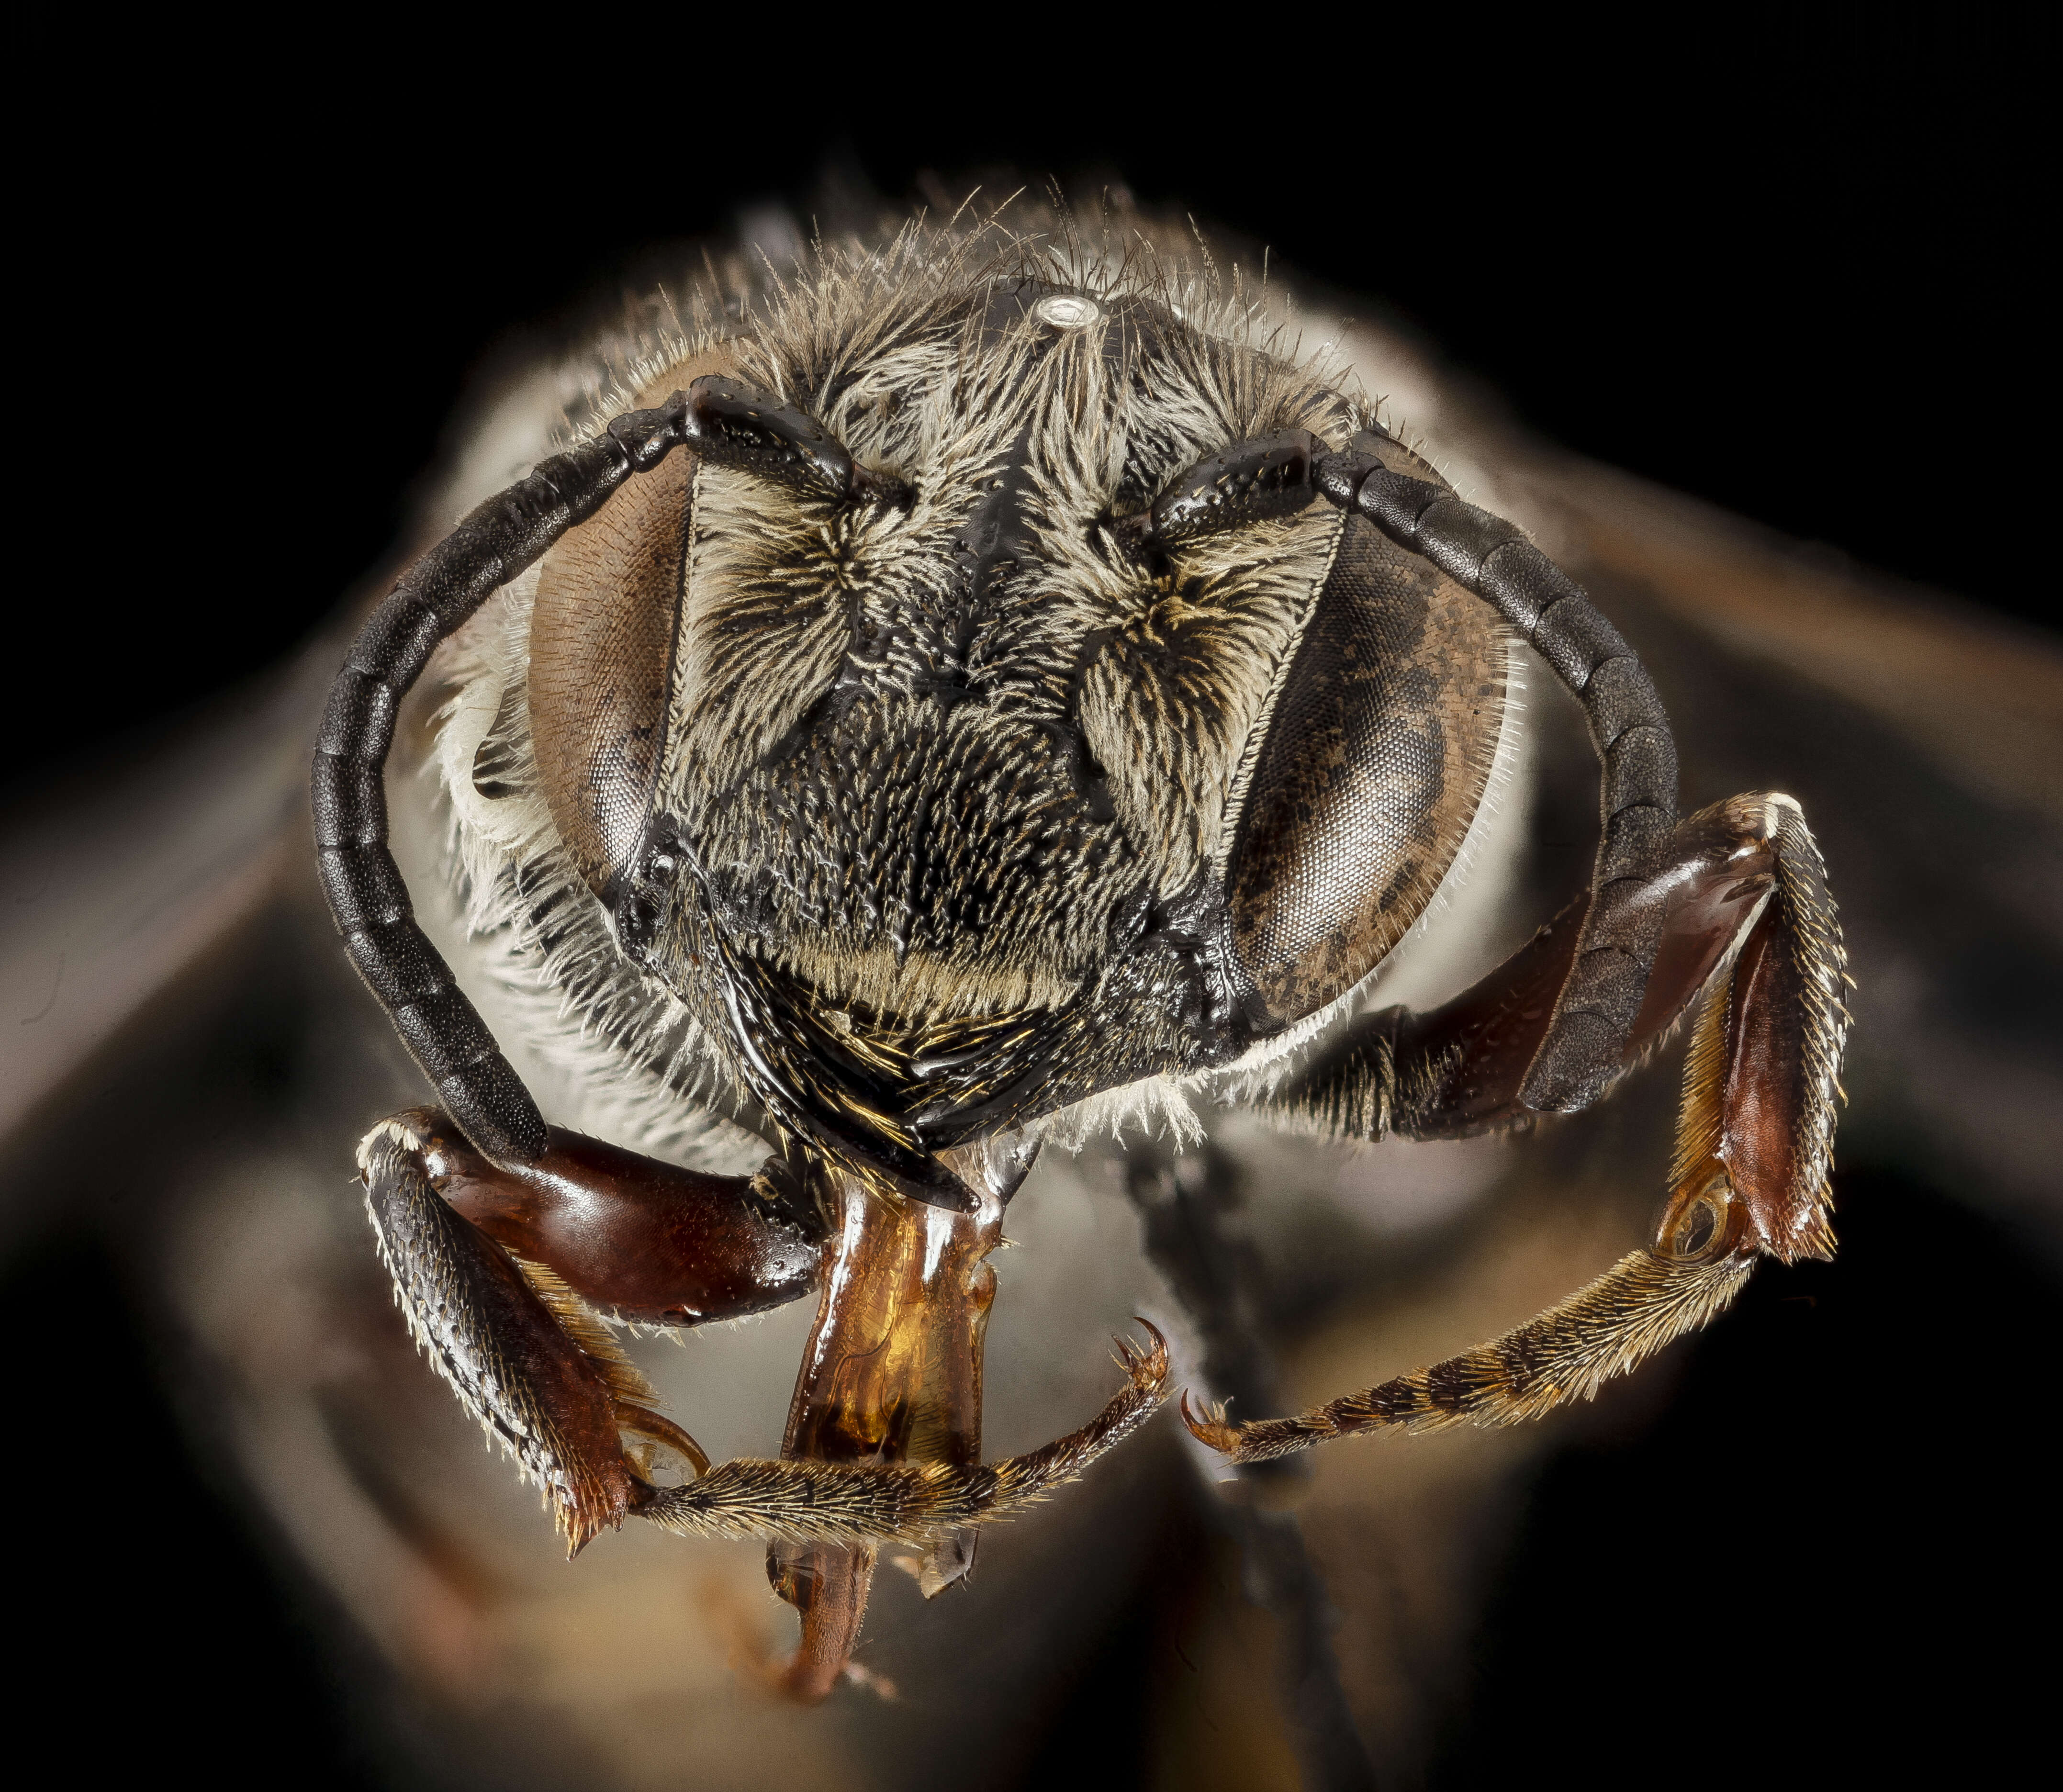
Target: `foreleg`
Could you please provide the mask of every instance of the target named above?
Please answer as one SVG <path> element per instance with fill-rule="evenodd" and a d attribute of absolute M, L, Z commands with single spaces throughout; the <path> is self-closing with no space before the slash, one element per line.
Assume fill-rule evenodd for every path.
<path fill-rule="evenodd" d="M 1090 1424 L 1040 1450 L 992 1465 L 867 1465 L 740 1459 L 714 1468 L 690 1436 L 658 1410 L 657 1397 L 593 1311 L 674 1322 L 696 1300 L 698 1320 L 726 1319 L 795 1297 L 816 1284 L 822 1260 L 817 1241 L 766 1179 L 702 1177 L 554 1129 L 537 1163 L 511 1169 L 489 1165 L 436 1111 L 419 1109 L 381 1123 L 360 1147 L 368 1213 L 412 1332 L 470 1412 L 541 1489 L 570 1553 L 633 1513 L 679 1532 L 814 1543 L 925 1542 L 956 1527 L 1018 1512 L 1082 1471 L 1149 1417 L 1164 1396 L 1167 1353 L 1157 1332 L 1147 1349 L 1119 1344 L 1127 1385 Z M 623 1447 L 622 1432 L 670 1447 L 700 1477 L 676 1489 L 654 1486 Z M 758 1272 L 794 1259 L 806 1264 L 806 1274 Z"/>
<path fill-rule="evenodd" d="M 1670 1194 L 1651 1244 L 1526 1325 L 1476 1350 L 1289 1418 L 1232 1425 L 1221 1412 L 1184 1416 L 1197 1436 L 1241 1461 L 1267 1460 L 1349 1432 L 1393 1426 L 1427 1429 L 1461 1421 L 1495 1425 L 1537 1416 L 1597 1386 L 1725 1308 L 1744 1285 L 1757 1256 L 1831 1256 L 1828 1185 L 1839 1065 L 1849 1017 L 1840 997 L 1846 957 L 1819 852 L 1793 800 L 1774 796 L 1733 799 L 1682 824 L 1675 862 L 1624 898 L 1657 904 L 1662 945 L 1642 1003 L 1616 1044 L 1623 1069 L 1668 1030 L 1701 986 L 1707 991 L 1690 1050 Z M 1528 1111 L 1521 1095 L 1574 954 L 1583 906 L 1578 904 L 1476 989 L 1425 1017 L 1394 1011 L 1370 1018 L 1269 1105 L 1369 1138 L 1393 1129 L 1421 1137 L 1454 1136 L 1510 1123 Z"/>
<path fill-rule="evenodd" d="M 750 1179 L 700 1174 L 555 1127 L 547 1151 L 535 1163 L 501 1167 L 489 1163 L 438 1110 L 418 1108 L 395 1117 L 419 1150 L 424 1170 L 442 1199 L 519 1260 L 545 1266 L 581 1300 L 610 1318 L 648 1324 L 689 1325 L 737 1318 L 785 1304 L 813 1290 L 820 1281 L 825 1227 L 813 1203 L 790 1184 L 776 1159 Z"/>
<path fill-rule="evenodd" d="M 437 1132 L 423 1121 L 444 1123 L 443 1115 L 408 1113 L 382 1123 L 360 1145 L 360 1160 L 370 1219 L 411 1332 L 468 1412 L 513 1457 L 524 1478 L 540 1486 L 569 1554 L 648 1501 L 652 1490 L 624 1452 L 620 1432 L 662 1436 L 698 1470 L 708 1464 L 698 1445 L 658 1412 L 656 1396 L 604 1328 L 562 1280 L 541 1264 L 521 1265 L 438 1194 L 431 1167 Z"/>
<path fill-rule="evenodd" d="M 852 1545 L 887 1542 L 926 1544 L 959 1528 L 1010 1517 L 1037 1503 L 1135 1432 L 1161 1405 L 1168 1365 L 1165 1341 L 1156 1328 L 1141 1320 L 1151 1341 L 1144 1348 L 1120 1338 L 1114 1344 L 1127 1384 L 1088 1424 L 1034 1452 L 991 1465 L 964 1466 L 932 1462 L 875 1466 L 812 1461 L 733 1460 L 690 1483 L 660 1493 L 641 1513 L 666 1528 L 690 1534 L 736 1537 L 776 1536 L 798 1542 Z"/>
<path fill-rule="evenodd" d="M 1609 908 L 1606 930 L 1645 937 L 1654 960 L 1638 1007 L 1631 1009 L 1610 1043 L 1615 1075 L 1633 1067 L 1675 1026 L 1770 894 L 1776 880 L 1778 831 L 1784 814 L 1798 814 L 1790 798 L 1750 795 L 1716 805 L 1678 824 L 1658 871 L 1573 900 L 1513 957 L 1454 1000 L 1425 1014 L 1395 1007 L 1360 1018 L 1281 1091 L 1257 1103 L 1261 1111 L 1314 1120 L 1345 1136 L 1379 1139 L 1392 1131 L 1420 1139 L 1465 1137 L 1527 1121 L 1538 1112 L 1525 1093 L 1542 1055 L 1552 1048 L 1560 1006 L 1595 908 Z M 1803 845 L 1818 862 L 1808 834 Z"/>

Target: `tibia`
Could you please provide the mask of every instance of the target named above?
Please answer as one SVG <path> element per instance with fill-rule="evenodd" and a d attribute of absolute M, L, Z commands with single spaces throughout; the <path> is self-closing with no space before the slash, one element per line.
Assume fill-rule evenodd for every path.
<path fill-rule="evenodd" d="M 648 1492 L 625 1458 L 617 1430 L 625 1423 L 694 1457 L 693 1442 L 652 1412 L 657 1397 L 600 1325 L 549 1270 L 517 1263 L 445 1203 L 429 1186 L 418 1137 L 393 1120 L 378 1126 L 360 1147 L 368 1215 L 412 1334 L 475 1419 L 514 1457 L 524 1477 L 539 1485 L 571 1554 L 605 1525 L 618 1525 Z"/>

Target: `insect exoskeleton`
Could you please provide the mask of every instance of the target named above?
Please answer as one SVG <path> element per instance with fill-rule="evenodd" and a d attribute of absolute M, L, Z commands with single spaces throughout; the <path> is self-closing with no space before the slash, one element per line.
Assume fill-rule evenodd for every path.
<path fill-rule="evenodd" d="M 556 544 L 501 626 L 526 635 L 466 777 L 522 777 L 549 810 L 517 874 L 526 891 L 553 886 L 642 969 L 655 1002 L 680 1002 L 738 1093 L 818 1147 L 923 1199 L 926 1155 L 1132 1085 L 1223 1067 L 1352 988 L 1402 935 L 1433 894 L 1480 802 L 1502 725 L 1507 633 L 1494 613 L 1361 518 L 1323 504 L 1139 548 L 1132 530 L 1163 489 L 1226 443 L 1301 431 L 1349 443 L 1362 413 L 1287 357 L 1188 322 L 1145 294 L 1078 292 L 1035 279 L 975 279 L 943 294 L 931 282 L 831 280 L 797 292 L 760 333 L 704 344 L 649 374 L 633 409 L 714 373 L 814 417 L 856 464 L 906 483 L 904 501 L 850 504 L 818 484 L 682 450 Z"/>
<path fill-rule="evenodd" d="M 1196 1099 L 1240 1091 L 1281 1118 L 1361 1137 L 1474 1131 L 1592 1101 L 1716 978 L 1694 1057 L 1674 1201 L 1654 1247 L 1506 1339 L 1289 1420 L 1190 1417 L 1198 1436 L 1246 1461 L 1361 1428 L 1519 1417 L 1590 1387 L 1730 1300 L 1757 1251 L 1821 1249 L 1829 1093 L 1842 1039 L 1839 936 L 1810 837 L 1788 799 L 1743 798 L 1678 821 L 1675 747 L 1655 690 L 1626 643 L 1518 529 L 1460 500 L 1324 360 L 1306 357 L 1216 276 L 911 230 L 877 252 L 834 253 L 638 360 L 580 440 L 479 510 L 406 576 L 353 648 L 316 761 L 317 834 L 339 925 L 440 1095 L 378 1130 L 362 1153 L 373 1220 L 413 1323 L 464 1399 L 544 1486 L 570 1545 L 633 1513 L 676 1529 L 771 1537 L 775 1584 L 805 1614 L 793 1688 L 820 1696 L 848 1661 L 879 1542 L 919 1544 L 927 1592 L 964 1575 L 977 1526 L 1077 1473 L 1152 1415 L 1168 1373 L 1161 1340 L 1122 1352 L 1126 1384 L 1100 1414 L 1041 1452 L 981 1465 L 980 1356 L 1003 1211 L 1040 1151 L 1139 1112 L 1188 1128 Z M 1432 1013 L 1361 1016 L 1293 1062 L 1426 910 L 1482 807 L 1506 726 L 1507 667 L 1524 643 L 1578 696 L 1603 761 L 1606 830 L 1593 888 L 1483 984 Z M 735 1316 L 814 1292 L 820 1308 L 778 1460 L 707 1465 L 594 1317 L 682 1325 Z M 455 630 L 439 753 L 475 926 L 497 953 L 485 1025 L 413 922 L 387 849 L 380 774 L 400 696 Z M 513 1037 L 625 1146 L 552 1128 L 493 1032 Z M 622 1434 L 672 1448 L 697 1473 L 668 1488 Z"/>

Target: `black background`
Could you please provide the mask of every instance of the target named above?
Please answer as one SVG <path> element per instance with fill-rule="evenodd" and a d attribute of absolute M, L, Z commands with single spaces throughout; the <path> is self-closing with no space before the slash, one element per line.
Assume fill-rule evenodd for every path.
<path fill-rule="evenodd" d="M 1289 266 L 1418 327 L 1546 437 L 2014 618 L 2057 626 L 2054 580 L 2025 569 L 2045 536 L 2049 319 L 2036 316 L 2035 84 L 2053 41 L 2009 11 L 1974 22 L 1862 9 L 1506 38 L 1484 18 L 1401 32 L 1371 8 L 1306 24 L 1249 14 L 1171 59 L 1179 27 L 1053 12 L 1009 15 L 1010 55 L 907 18 L 782 16 L 773 41 L 701 42 L 693 20 L 608 17 L 486 29 L 469 54 L 308 22 L 292 38 L 168 42 L 110 92 L 83 77 L 97 46 L 53 52 L 67 115 L 47 134 L 39 253 L 18 295 L 38 323 L 45 493 L 59 552 L 12 609 L 14 693 L 0 720 L 4 788 L 17 800 L 242 685 L 295 648 L 392 549 L 468 399 L 649 267 L 649 246 L 722 231 L 762 196 L 807 208 L 826 166 L 897 198 L 920 179 L 1105 177 L 1274 249 Z M 2053 1295 L 2013 1268 L 2009 1244 L 1888 1167 L 1861 1167 L 1871 1191 L 1841 1264 L 1811 1275 L 1834 1323 L 1796 1340 L 1796 1287 L 1767 1288 L 1693 1360 L 1682 1396 L 1651 1432 L 1564 1456 L 1550 1472 L 1479 1648 L 1480 1706 L 1446 1757 L 1447 1784 L 1508 1784 L 1547 1761 L 1599 1784 L 1704 1782 L 1747 1749 L 1763 1783 L 1861 1771 L 1997 1730 L 2016 1621 L 2003 1539 L 2033 1524 L 2025 1484 L 2005 1493 L 1923 1449 L 1896 1510 L 1939 1513 L 1932 1534 L 1892 1533 L 1855 1506 L 1843 1457 L 1852 1436 L 1905 1424 L 2010 1424 L 2026 1394 L 1956 1365 L 2037 1360 L 2053 1333 Z M 51 1665 L 90 1660 L 115 1625 L 146 1638 L 158 1665 L 126 1693 L 133 1720 L 243 1784 L 295 1753 L 304 1784 L 380 1777 L 280 1563 L 219 1485 L 163 1467 L 149 1526 L 99 1582 L 46 1609 Z M 69 1364 L 74 1385 L 123 1387 L 152 1345 L 106 1256 L 62 1240 L 9 1276 L 23 1338 L 57 1336 L 84 1305 L 101 1323 Z M 1808 1390 L 1773 1441 L 1729 1456 L 1731 1390 L 1779 1384 Z M 1956 1350 L 1916 1383 L 1892 1374 L 1903 1316 L 1918 1309 Z M 131 1459 L 180 1460 L 170 1419 L 146 1408 L 130 1422 Z M 1656 1615 L 1632 1634 L 1598 1595 L 1617 1575 Z M 1939 1647 L 1900 1663 L 1871 1640 L 1892 1618 Z M 23 1508 L 40 1525 L 71 1505 L 53 1486 Z M 1603 1698 L 1628 1754 L 1602 1762 Z M 1935 1254 L 1965 1266 L 1953 1289 L 1932 1280 Z"/>
<path fill-rule="evenodd" d="M 625 36 L 658 22 L 601 19 L 592 44 L 564 21 L 533 40 L 509 25 L 456 55 L 357 29 L 281 42 L 167 41 L 164 70 L 139 65 L 125 104 L 93 93 L 48 145 L 84 172 L 39 196 L 49 247 L 28 283 L 62 436 L 76 455 L 122 418 L 142 425 L 142 450 L 99 457 L 70 572 L 17 610 L 17 646 L 54 676 L 17 694 L 0 747 L 10 785 L 250 676 L 288 651 L 388 554 L 468 400 L 621 291 L 680 265 L 651 248 L 730 230 L 742 207 L 770 196 L 807 212 L 826 173 L 913 199 L 927 171 L 944 183 L 1124 179 L 1144 203 L 1185 209 L 1378 312 L 1414 323 L 1547 437 L 1900 575 L 2054 627 L 2055 582 L 2026 570 L 2041 529 L 2051 360 L 2037 307 L 2036 85 L 2053 31 L 2004 10 L 1972 22 L 1883 8 L 1727 14 L 1728 22 L 1518 34 L 1482 20 L 1329 26 L 1208 41 L 1143 21 L 1072 45 L 1058 15 L 1012 13 L 1007 54 L 897 21 L 784 19 L 776 42 L 694 34 L 640 51 Z M 40 724 L 68 668 L 92 666 L 91 734 Z"/>

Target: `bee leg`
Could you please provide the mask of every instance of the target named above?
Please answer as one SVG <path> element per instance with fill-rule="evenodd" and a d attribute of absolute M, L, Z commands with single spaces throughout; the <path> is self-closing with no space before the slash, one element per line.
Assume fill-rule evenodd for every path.
<path fill-rule="evenodd" d="M 395 1118 L 416 1140 L 433 1187 L 448 1205 L 518 1260 L 545 1266 L 581 1300 L 611 1319 L 657 1325 L 688 1325 L 733 1319 L 782 1306 L 815 1289 L 821 1277 L 825 1227 L 814 1205 L 786 1180 L 777 1159 L 750 1179 L 695 1173 L 564 1129 L 549 1128 L 548 1149 L 533 1164 L 491 1164 L 438 1110 L 419 1108 Z"/>
<path fill-rule="evenodd" d="M 1773 794 L 1733 798 L 1680 824 L 1666 867 L 1619 898 L 1647 913 L 1615 918 L 1651 933 L 1655 969 L 1615 1042 L 1615 1071 L 1628 1070 L 1671 1028 L 1701 987 L 1707 994 L 1688 1055 L 1671 1191 L 1652 1244 L 1529 1324 L 1471 1352 L 1290 1418 L 1232 1424 L 1215 1413 L 1184 1417 L 1200 1439 L 1241 1461 L 1264 1461 L 1346 1432 L 1393 1426 L 1424 1430 L 1461 1421 L 1494 1425 L 1537 1416 L 1597 1386 L 1722 1311 L 1743 1287 L 1758 1256 L 1831 1256 L 1828 1183 L 1836 1080 L 1849 1015 L 1840 998 L 1846 958 L 1820 856 L 1795 801 Z M 1571 907 L 1506 964 L 1454 1002 L 1422 1016 L 1394 1009 L 1360 1023 L 1263 1110 L 1321 1122 L 1349 1135 L 1453 1138 L 1524 1121 L 1530 1069 L 1551 1043 L 1557 990 L 1571 971 L 1589 901 Z"/>
<path fill-rule="evenodd" d="M 994 1465 L 738 1459 L 711 1467 L 694 1439 L 657 1411 L 657 1396 L 595 1316 L 590 1301 L 619 1315 L 666 1314 L 690 1295 L 712 1302 L 700 1317 L 728 1318 L 791 1299 L 814 1285 L 822 1259 L 814 1241 L 762 1179 L 702 1177 L 556 1131 L 550 1151 L 521 1173 L 488 1165 L 437 1110 L 411 1110 L 380 1123 L 360 1145 L 360 1160 L 371 1220 L 412 1333 L 471 1412 L 542 1489 L 571 1553 L 632 1513 L 681 1533 L 855 1547 L 895 1541 L 926 1546 L 968 1525 L 1011 1515 L 1080 1473 L 1148 1420 L 1164 1399 L 1168 1363 L 1164 1340 L 1148 1324 L 1149 1345 L 1117 1344 L 1126 1385 L 1090 1423 L 1040 1449 Z M 807 1244 L 810 1274 L 800 1282 L 753 1283 L 734 1260 L 718 1275 L 702 1252 L 712 1230 L 765 1256 Z M 655 1487 L 629 1461 L 618 1435 L 625 1431 L 665 1444 L 688 1461 L 698 1477 L 678 1488 Z M 655 1256 L 659 1267 L 620 1261 L 616 1252 Z M 715 1305 L 717 1289 L 731 1290 L 732 1305 Z M 728 1206 L 722 1227 L 708 1215 Z"/>
<path fill-rule="evenodd" d="M 874 1465 L 806 1460 L 733 1459 L 682 1486 L 661 1490 L 639 1509 L 642 1517 L 685 1535 L 775 1538 L 796 1543 L 856 1547 L 896 1542 L 925 1545 L 967 1526 L 1010 1517 L 1039 1502 L 1137 1431 L 1164 1400 L 1168 1364 L 1165 1339 L 1143 1320 L 1150 1341 L 1144 1345 L 1116 1340 L 1116 1357 L 1126 1384 L 1089 1423 L 1037 1450 L 987 1465 L 911 1461 Z"/>
<path fill-rule="evenodd" d="M 821 1236 L 763 1179 L 703 1177 L 556 1129 L 537 1163 L 509 1169 L 489 1164 L 439 1110 L 408 1110 L 376 1127 L 359 1151 L 368 1213 L 412 1332 L 469 1412 L 513 1454 L 525 1477 L 540 1485 L 570 1553 L 648 1502 L 654 1491 L 625 1455 L 621 1432 L 665 1444 L 701 1473 L 709 1460 L 688 1434 L 658 1411 L 658 1400 L 594 1314 L 674 1324 L 733 1317 L 780 1304 L 814 1288 L 821 1269 Z"/>
<path fill-rule="evenodd" d="M 1454 999 L 1422 1015 L 1397 1007 L 1361 1018 L 1260 1110 L 1320 1122 L 1343 1135 L 1378 1139 L 1393 1131 L 1418 1139 L 1460 1138 L 1525 1123 L 1542 1111 L 1526 1097 L 1541 1057 L 1554 1052 L 1582 942 L 1593 932 L 1593 909 L 1609 908 L 1597 925 L 1636 939 L 1655 968 L 1626 1004 L 1612 1038 L 1611 1076 L 1599 1084 L 1597 1094 L 1636 1065 L 1674 1028 L 1778 886 L 1779 836 L 1788 818 L 1794 832 L 1793 858 L 1803 852 L 1814 868 L 1836 961 L 1844 962 L 1816 850 L 1792 799 L 1751 794 L 1716 805 L 1679 823 L 1659 868 L 1646 878 L 1616 882 L 1600 897 L 1579 895 L 1509 959 Z"/>

